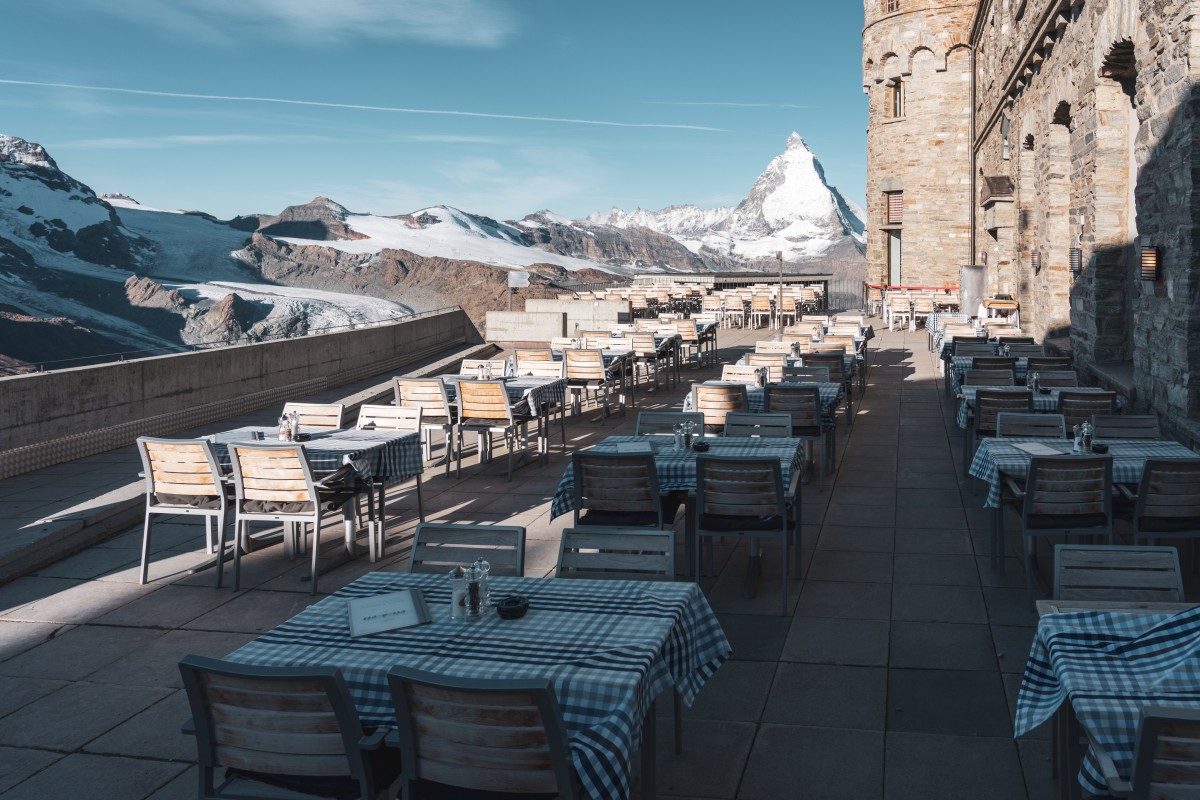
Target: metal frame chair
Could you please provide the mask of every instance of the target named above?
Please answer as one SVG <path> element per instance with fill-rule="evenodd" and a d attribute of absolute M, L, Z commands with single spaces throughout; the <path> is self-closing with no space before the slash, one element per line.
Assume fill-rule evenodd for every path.
<path fill-rule="evenodd" d="M 537 422 L 539 441 L 544 437 L 541 417 L 535 413 L 521 414 L 514 412 L 503 380 L 464 380 L 457 383 L 457 394 L 459 414 L 456 447 L 456 477 L 460 477 L 463 446 L 463 433 L 475 432 L 481 465 L 491 460 L 492 433 L 502 433 L 508 450 L 506 479 L 511 481 L 514 455 L 519 440 L 523 440 L 522 457 L 528 445 L 528 422 Z"/>
<path fill-rule="evenodd" d="M 615 377 L 610 374 L 604 363 L 603 356 L 599 350 L 564 349 L 568 390 L 572 396 L 573 415 L 581 413 L 582 399 L 589 391 L 603 398 L 603 414 L 606 418 L 610 415 L 609 404 L 609 394 L 615 388 L 620 389 L 624 377 Z M 624 396 L 620 395 L 621 413 L 625 411 Z"/>
<path fill-rule="evenodd" d="M 1066 435 L 1064 416 L 1057 414 L 1029 413 L 1002 411 L 996 414 L 995 436 L 1000 438 L 1013 437 L 1036 437 L 1064 439 Z"/>
<path fill-rule="evenodd" d="M 363 404 L 360 408 L 356 428 L 360 430 L 369 429 L 420 432 L 422 428 L 423 407 Z M 378 536 L 372 536 L 370 558 L 372 563 L 383 556 L 386 539 L 385 501 L 386 489 L 385 481 L 376 475 L 370 482 L 371 491 L 368 495 L 370 518 L 379 522 Z M 422 491 L 421 473 L 414 475 L 419 521 L 425 522 Z"/>
<path fill-rule="evenodd" d="M 704 423 L 703 414 L 698 412 L 671 412 L 643 411 L 638 414 L 636 424 L 635 435 L 641 436 L 650 435 L 674 435 L 674 424 L 692 422 L 701 430 Z"/>
<path fill-rule="evenodd" d="M 1154 415 L 1094 415 L 1092 419 L 1094 439 L 1161 439 L 1161 432 L 1158 417 Z"/>
<path fill-rule="evenodd" d="M 573 521 L 574 526 L 661 527 L 671 527 L 681 502 L 671 495 L 664 496 L 660 490 L 654 457 L 651 453 L 635 454 L 599 452 L 594 450 L 575 451 L 572 458 L 573 492 L 574 498 Z"/>
<path fill-rule="evenodd" d="M 483 525 L 458 523 L 421 523 L 415 529 L 407 572 L 414 573 L 445 574 L 454 567 L 473 563 L 476 559 L 482 557 L 490 563 L 490 575 L 524 577 L 526 528 L 519 526 Z"/>
<path fill-rule="evenodd" d="M 1178 554 L 1175 547 L 1133 546 L 1109 546 L 1057 544 L 1054 550 L 1055 558 L 1053 600 L 1097 600 L 1163 602 L 1184 602 L 1184 591 Z"/>
<path fill-rule="evenodd" d="M 1002 412 L 1012 412 L 1024 414 L 1033 414 L 1032 392 L 1027 389 L 1011 391 L 989 391 L 984 388 L 976 391 L 974 406 L 968 424 L 963 433 L 963 449 L 962 454 L 964 475 L 968 475 L 970 466 L 979 439 L 996 435 L 998 415 Z"/>
<path fill-rule="evenodd" d="M 1084 422 L 1090 422 L 1095 415 L 1109 416 L 1116 415 L 1117 411 L 1116 393 L 1108 391 L 1104 392 L 1074 392 L 1067 390 L 1061 390 L 1058 397 L 1058 412 L 1064 415 L 1068 429 L 1073 429 L 1074 425 Z"/>
<path fill-rule="evenodd" d="M 210 442 L 206 440 L 178 440 L 138 437 L 137 444 L 146 483 L 146 503 L 139 582 L 147 583 L 153 515 L 196 515 L 204 517 L 206 548 L 209 553 L 215 553 L 216 587 L 222 587 L 225 544 L 225 522 L 230 507 L 227 486 Z M 214 538 L 211 522 L 216 521 Z"/>
<path fill-rule="evenodd" d="M 791 438 L 792 434 L 792 415 L 788 412 L 766 413 L 742 412 L 729 412 L 726 416 L 723 436 Z"/>
<path fill-rule="evenodd" d="M 392 380 L 396 405 L 407 407 L 419 407 L 423 409 L 421 431 L 426 461 L 432 460 L 432 442 L 428 431 L 439 430 L 443 432 L 446 450 L 445 461 L 445 475 L 449 475 L 450 465 L 453 453 L 454 429 L 458 418 L 457 409 L 450 404 L 445 384 L 441 378 L 408 378 L 394 377 Z"/>
<path fill-rule="evenodd" d="M 179 668 L 192 715 L 182 731 L 196 737 L 199 766 L 199 796 L 201 800 L 240 799 L 251 797 L 296 797 L 295 791 L 325 790 L 326 795 L 353 793 L 362 800 L 388 800 L 397 796 L 402 784 L 400 755 L 385 744 L 386 729 L 364 730 L 341 670 L 333 667 L 264 667 L 243 665 L 189 654 L 181 659 Z M 213 772 L 222 766 L 232 771 L 218 785 Z M 239 784 L 249 781 L 253 784 L 253 794 L 238 793 Z"/>
<path fill-rule="evenodd" d="M 1136 545 L 1144 540 L 1153 545 L 1161 538 L 1200 539 L 1200 459 L 1146 459 L 1135 497 L 1129 498 L 1128 489 L 1121 485 L 1117 486 L 1127 498 L 1133 500 L 1133 538 Z"/>
<path fill-rule="evenodd" d="M 1196 754 L 1200 747 L 1200 709 L 1150 705 L 1142 709 L 1138 726 L 1132 770 L 1127 779 L 1118 774 L 1111 756 L 1092 739 L 1092 751 L 1113 796 L 1142 800 L 1194 797 L 1200 789 Z"/>
<path fill-rule="evenodd" d="M 572 578 L 673 581 L 675 576 L 675 540 L 673 529 L 658 530 L 645 528 L 586 526 L 564 529 L 561 537 L 555 578 Z"/>
<path fill-rule="evenodd" d="M 286 402 L 282 414 L 286 415 L 294 411 L 298 413 L 300 429 L 319 430 L 335 430 L 343 428 L 345 408 L 344 404 L 325 404 Z"/>
<path fill-rule="evenodd" d="M 783 370 L 782 383 L 795 382 L 806 383 L 810 382 L 823 383 L 832 382 L 829 367 L 799 366 L 785 366 Z"/>
<path fill-rule="evenodd" d="M 705 429 L 716 434 L 724 429 L 725 417 L 728 412 L 748 409 L 747 388 L 744 384 L 716 385 L 694 384 L 691 391 L 691 409 L 703 415 Z"/>
<path fill-rule="evenodd" d="M 832 474 L 835 467 L 836 443 L 836 423 L 827 424 L 823 414 L 819 387 L 783 383 L 767 385 L 764 395 L 764 410 L 770 413 L 786 412 L 791 418 L 791 437 L 804 440 L 805 460 L 814 463 L 813 443 L 820 440 L 822 448 L 822 459 L 819 472 L 822 483 L 826 474 Z"/>

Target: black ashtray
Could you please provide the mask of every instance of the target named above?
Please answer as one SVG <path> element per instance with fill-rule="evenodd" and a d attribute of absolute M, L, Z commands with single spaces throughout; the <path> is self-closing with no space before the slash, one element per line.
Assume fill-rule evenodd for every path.
<path fill-rule="evenodd" d="M 1109 452 L 1109 447 L 1107 444 L 1099 443 L 1092 443 L 1092 453 L 1097 454 L 1105 454 Z"/>
<path fill-rule="evenodd" d="M 692 445 L 692 449 L 696 452 L 704 452 L 709 451 L 710 447 L 709 443 L 703 440 L 695 440 Z"/>
<path fill-rule="evenodd" d="M 312 437 L 310 433 L 297 433 L 295 437 L 294 436 L 294 441 L 301 442 L 310 441 Z"/>
<path fill-rule="evenodd" d="M 1042 394 L 1047 395 L 1051 393 L 1051 389 L 1048 387 L 1039 387 L 1038 391 Z"/>
<path fill-rule="evenodd" d="M 518 619 L 524 616 L 528 610 L 529 606 L 528 600 L 520 596 L 510 596 L 502 599 L 495 606 L 498 616 L 505 620 Z"/>

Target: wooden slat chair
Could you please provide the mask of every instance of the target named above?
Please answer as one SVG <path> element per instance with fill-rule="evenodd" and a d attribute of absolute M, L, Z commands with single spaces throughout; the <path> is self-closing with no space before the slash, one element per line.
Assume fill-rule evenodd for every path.
<path fill-rule="evenodd" d="M 425 797 L 418 791 L 425 781 L 461 789 L 454 797 L 496 796 L 497 791 L 519 796 L 543 796 L 577 800 L 582 796 L 579 779 L 573 768 L 566 729 L 552 685 L 548 679 L 472 679 L 458 678 L 397 666 L 388 671 L 388 681 L 397 717 L 401 758 L 407 783 L 402 797 Z"/>
<path fill-rule="evenodd" d="M 1033 403 L 1032 394 L 1029 390 L 1013 391 L 990 391 L 981 389 L 976 392 L 974 407 L 963 438 L 963 465 L 964 475 L 969 474 L 970 465 L 979 439 L 997 435 L 997 416 L 1003 412 L 1011 412 L 1027 414 L 1033 414 Z"/>
<path fill-rule="evenodd" d="M 564 529 L 562 534 L 555 577 L 572 578 L 673 581 L 675 574 L 675 546 L 673 529 L 655 530 L 644 528 L 587 526 Z"/>
<path fill-rule="evenodd" d="M 1133 800 L 1168 800 L 1200 797 L 1200 709 L 1163 706 L 1146 706 L 1141 709 L 1131 776 L 1120 775 L 1111 756 L 1092 740 L 1092 751 L 1113 797 L 1127 797 Z"/>
<path fill-rule="evenodd" d="M 1015 357 L 1045 357 L 1045 350 L 1043 345 L 1028 343 L 1019 343 L 1015 344 L 1009 344 L 1009 355 Z"/>
<path fill-rule="evenodd" d="M 836 335 L 831 333 L 826 335 L 820 344 L 827 345 L 840 345 L 843 351 L 848 355 L 855 355 L 858 353 L 854 335 Z"/>
<path fill-rule="evenodd" d="M 759 353 L 791 355 L 794 353 L 793 342 L 783 341 L 757 341 L 755 344 L 755 353 Z"/>
<path fill-rule="evenodd" d="M 1154 415 L 1095 415 L 1092 420 L 1094 439 L 1161 439 L 1161 433 L 1158 417 Z"/>
<path fill-rule="evenodd" d="M 691 396 L 691 407 L 694 411 L 702 414 L 706 431 L 719 434 L 724 428 L 725 418 L 728 412 L 745 410 L 748 406 L 746 385 L 715 385 L 693 384 Z"/>
<path fill-rule="evenodd" d="M 757 385 L 760 374 L 761 367 L 746 365 L 731 365 L 727 364 L 722 367 L 721 381 L 742 383 L 751 386 Z"/>
<path fill-rule="evenodd" d="M 913 324 L 912 307 L 910 300 L 906 297 L 902 296 L 897 296 L 889 299 L 888 304 L 889 330 L 894 331 L 898 321 L 902 326 L 908 326 L 911 328 Z"/>
<path fill-rule="evenodd" d="M 566 366 L 564 361 L 544 360 L 517 360 L 515 369 L 516 376 L 527 376 L 546 379 L 561 379 L 566 377 Z"/>
<path fill-rule="evenodd" d="M 588 349 L 604 349 L 611 345 L 613 338 L 611 332 L 607 330 L 586 330 L 578 332 L 578 337 L 584 341 L 584 346 Z"/>
<path fill-rule="evenodd" d="M 1053 371 L 1037 372 L 1039 387 L 1052 388 L 1067 388 L 1078 387 L 1078 376 L 1076 370 L 1055 370 Z"/>
<path fill-rule="evenodd" d="M 1110 545 L 1112 541 L 1112 456 L 1086 456 L 1068 455 L 1048 457 L 1036 456 L 1031 459 L 1025 485 L 1020 486 L 1010 478 L 1005 479 L 1008 493 L 1020 504 L 1026 589 L 1033 589 L 1033 566 L 1036 538 L 1047 536 L 1099 536 Z M 1003 547 L 1003 531 L 999 530 L 1000 546 Z"/>
<path fill-rule="evenodd" d="M 537 422 L 539 440 L 544 442 L 541 417 L 534 413 L 520 413 L 514 412 L 503 381 L 495 380 L 464 380 L 457 384 L 459 416 L 456 448 L 456 477 L 460 476 L 464 433 L 475 432 L 481 465 L 491 459 L 493 433 L 503 435 L 507 449 L 507 479 L 511 481 L 514 455 L 518 445 L 527 447 L 529 422 Z"/>
<path fill-rule="evenodd" d="M 1178 553 L 1175 547 L 1111 546 L 1057 544 L 1054 549 L 1055 560 L 1053 600 L 1099 600 L 1153 602 L 1183 602 L 1185 598 Z"/>
<path fill-rule="evenodd" d="M 283 414 L 288 415 L 294 411 L 298 414 L 300 430 L 335 430 L 343 428 L 344 412 L 344 404 L 320 404 L 288 402 L 284 405 Z"/>
<path fill-rule="evenodd" d="M 1032 372 L 1057 371 L 1071 369 L 1071 359 L 1066 357 L 1038 356 L 1030 356 L 1028 359 L 1028 370 Z"/>
<path fill-rule="evenodd" d="M 914 296 L 912 303 L 912 323 L 914 330 L 918 322 L 926 324 L 929 318 L 934 312 L 934 305 L 932 297 L 927 295 Z"/>
<path fill-rule="evenodd" d="M 524 577 L 526 528 L 518 526 L 486 525 L 455 523 L 420 523 L 415 530 L 407 572 L 445 575 L 455 567 L 469 565 L 479 558 L 483 558 L 490 563 L 490 576 Z"/>
<path fill-rule="evenodd" d="M 603 413 L 605 417 L 610 416 L 609 397 L 611 391 L 620 388 L 620 379 L 610 375 L 605 366 L 602 354 L 597 350 L 565 350 L 564 355 L 568 385 L 568 391 L 572 394 L 573 414 L 580 414 L 583 397 L 590 393 L 594 396 L 603 400 Z M 621 400 L 621 411 L 624 412 L 624 399 L 622 395 Z"/>
<path fill-rule="evenodd" d="M 288 535 L 295 535 L 289 551 L 303 550 L 306 542 L 305 526 L 311 526 L 312 539 L 311 552 L 310 594 L 317 593 L 320 534 L 325 511 L 342 511 L 347 552 L 352 555 L 355 549 L 353 501 L 359 492 L 354 482 L 339 483 L 346 477 L 342 470 L 318 482 L 314 481 L 303 445 L 291 443 L 233 443 L 229 445 L 235 489 L 235 519 L 238 534 L 234 542 L 243 545 L 234 547 L 234 591 L 239 590 L 241 553 L 248 541 L 252 523 L 284 524 Z"/>
<path fill-rule="evenodd" d="M 846 324 L 831 324 L 828 328 L 828 334 L 835 336 L 844 336 L 857 337 L 861 335 L 861 328 L 858 323 Z"/>
<path fill-rule="evenodd" d="M 695 319 L 680 319 L 675 322 L 680 336 L 681 357 L 686 361 L 690 362 L 694 361 L 697 366 L 704 366 L 706 362 L 703 345 L 697 329 Z"/>
<path fill-rule="evenodd" d="M 744 412 L 729 412 L 726 417 L 723 435 L 728 436 L 751 437 L 774 437 L 787 438 L 792 436 L 792 418 L 789 412 L 764 413 Z"/>
<path fill-rule="evenodd" d="M 853 425 L 853 398 L 851 380 L 851 376 L 846 368 L 844 355 L 836 353 L 813 353 L 802 357 L 801 365 L 805 367 L 823 367 L 829 369 L 829 381 L 843 385 L 846 424 L 848 428 Z"/>
<path fill-rule="evenodd" d="M 1005 335 L 997 337 L 997 343 L 1002 346 L 1005 345 L 1015 346 L 1034 345 L 1035 341 L 1034 337 L 1021 335 Z"/>
<path fill-rule="evenodd" d="M 980 370 L 1007 370 L 1015 373 L 1015 366 L 1016 358 L 1012 357 L 994 356 L 977 356 L 972 356 L 972 362 L 971 369 Z"/>
<path fill-rule="evenodd" d="M 216 587 L 222 587 L 224 562 L 226 521 L 229 509 L 228 492 L 222 480 L 222 473 L 209 440 L 176 440 L 138 437 L 137 444 L 146 483 L 146 501 L 139 583 L 147 583 L 153 515 L 196 515 L 204 517 L 206 550 L 216 555 Z"/>
<path fill-rule="evenodd" d="M 1015 386 L 1014 372 L 1010 369 L 969 369 L 964 374 L 963 386 Z"/>
<path fill-rule="evenodd" d="M 1153 545 L 1161 538 L 1200 539 L 1200 459 L 1147 459 L 1133 502 L 1133 534 L 1135 543 L 1146 541 Z"/>
<path fill-rule="evenodd" d="M 635 381 L 639 367 L 652 376 L 654 389 L 657 389 L 659 385 L 660 363 L 664 360 L 659 353 L 654 334 L 650 332 L 636 332 L 625 335 L 621 341 L 633 350 L 633 361 L 634 375 Z M 670 371 L 664 369 L 669 382 Z"/>
<path fill-rule="evenodd" d="M 797 306 L 801 304 L 802 300 L 795 296 L 785 294 L 777 304 L 776 318 L 777 324 L 781 326 L 787 324 L 789 320 L 794 324 L 797 320 Z"/>
<path fill-rule="evenodd" d="M 782 383 L 767 385 L 764 395 L 764 410 L 769 413 L 787 413 L 791 419 L 791 429 L 790 436 L 804 440 L 805 458 L 806 463 L 815 463 L 813 443 L 820 440 L 822 448 L 822 459 L 820 467 L 820 478 L 823 484 L 825 473 L 832 474 L 836 447 L 836 424 L 826 425 L 822 412 L 819 387 Z"/>
<path fill-rule="evenodd" d="M 583 346 L 581 340 L 573 337 L 554 337 L 551 341 L 551 350 L 562 350 L 577 349 Z"/>
<path fill-rule="evenodd" d="M 1065 416 L 1068 430 L 1073 430 L 1074 425 L 1091 421 L 1094 416 L 1112 416 L 1117 414 L 1116 392 L 1075 392 L 1065 389 L 1060 391 L 1058 401 L 1058 412 Z"/>
<path fill-rule="evenodd" d="M 759 293 L 753 295 L 751 300 L 750 311 L 751 324 L 757 328 L 759 319 L 764 319 L 767 326 L 773 326 L 773 312 L 771 306 L 770 296 L 767 294 Z"/>
<path fill-rule="evenodd" d="M 754 543 L 761 538 L 778 538 L 782 547 L 781 570 L 781 614 L 787 615 L 788 606 L 789 548 L 794 526 L 796 531 L 794 575 L 801 576 L 799 526 L 794 524 L 783 482 L 779 460 L 775 458 L 745 458 L 701 455 L 697 459 L 697 493 L 692 527 L 696 536 L 695 555 L 695 574 L 698 580 L 702 572 L 703 538 L 728 536 L 747 537 Z"/>
<path fill-rule="evenodd" d="M 968 338 L 955 337 L 952 344 L 952 356 L 969 356 L 973 357 L 978 356 L 988 357 L 996 355 L 994 349 L 986 340 L 972 337 Z"/>
<path fill-rule="evenodd" d="M 444 462 L 447 477 L 453 454 L 454 428 L 458 420 L 457 408 L 450 404 L 446 387 L 441 378 L 423 378 L 419 379 L 394 377 L 393 381 L 395 404 L 402 407 L 418 408 L 422 409 L 421 430 L 422 442 L 425 449 L 425 461 L 432 460 L 432 443 L 429 431 L 440 430 L 444 437 L 446 452 Z"/>
<path fill-rule="evenodd" d="M 667 412 L 643 411 L 638 414 L 636 425 L 635 434 L 639 436 L 650 435 L 659 435 L 674 436 L 674 425 L 683 423 L 692 422 L 698 431 L 703 430 L 704 420 L 703 414 L 696 412 Z"/>
<path fill-rule="evenodd" d="M 825 325 L 830 323 L 830 315 L 814 314 L 810 314 L 806 313 L 801 315 L 800 322 L 803 323 L 810 323 L 818 325 Z"/>
<path fill-rule="evenodd" d="M 554 361 L 552 349 L 548 348 L 543 349 L 539 348 L 518 348 L 514 350 L 514 361 L 518 363 L 525 361 Z"/>
<path fill-rule="evenodd" d="M 873 287 L 868 289 L 867 300 L 867 306 L 868 314 L 873 317 L 881 315 L 883 307 L 883 292 L 881 288 Z"/>
<path fill-rule="evenodd" d="M 192 715 L 182 731 L 196 737 L 199 772 L 199 795 L 202 800 L 284 797 L 299 797 L 319 791 L 322 796 L 371 800 L 389 800 L 397 796 L 403 784 L 400 753 L 385 744 L 386 729 L 364 730 L 342 672 L 336 667 L 265 667 L 245 665 L 187 654 L 178 664 Z M 213 773 L 225 771 L 220 779 Z"/>
<path fill-rule="evenodd" d="M 782 382 L 786 383 L 793 382 L 831 382 L 829 367 L 797 366 L 785 366 L 783 370 Z"/>
<path fill-rule="evenodd" d="M 604 453 L 587 450 L 573 453 L 572 461 L 575 526 L 644 527 L 658 528 L 671 527 L 681 502 L 680 498 L 661 493 L 653 454 Z"/>
<path fill-rule="evenodd" d="M 995 436 L 1000 438 L 1023 437 L 1053 438 L 1060 439 L 1066 438 L 1065 422 L 1063 416 L 1058 414 L 1027 413 L 1003 411 L 996 414 Z"/>
<path fill-rule="evenodd" d="M 768 371 L 768 382 L 781 382 L 783 378 L 783 369 L 787 364 L 788 355 L 780 353 L 751 353 L 746 356 L 747 365 L 754 367 L 765 367 Z"/>
<path fill-rule="evenodd" d="M 507 359 L 500 358 L 496 359 L 465 359 L 461 362 L 458 375 L 468 377 L 480 377 L 480 368 L 485 368 L 490 366 L 492 378 L 500 378 L 505 376 L 508 365 Z"/>
<path fill-rule="evenodd" d="M 374 429 L 380 430 L 421 432 L 423 408 L 391 405 L 363 404 L 360 408 L 356 428 L 360 430 Z M 366 495 L 372 521 L 378 519 L 379 531 L 371 540 L 370 559 L 372 563 L 383 556 L 386 539 L 386 486 L 383 478 L 375 475 L 370 484 L 370 492 Z M 414 477 L 419 521 L 425 522 L 420 472 Z"/>

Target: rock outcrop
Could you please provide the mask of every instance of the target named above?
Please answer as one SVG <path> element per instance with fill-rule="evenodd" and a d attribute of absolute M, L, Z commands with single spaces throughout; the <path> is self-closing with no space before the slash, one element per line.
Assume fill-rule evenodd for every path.
<path fill-rule="evenodd" d="M 176 313 L 182 313 L 187 303 L 181 294 L 176 290 L 165 289 L 162 285 L 150 278 L 142 278 L 132 275 L 124 283 L 127 298 L 132 305 L 141 307 L 162 309 Z"/>

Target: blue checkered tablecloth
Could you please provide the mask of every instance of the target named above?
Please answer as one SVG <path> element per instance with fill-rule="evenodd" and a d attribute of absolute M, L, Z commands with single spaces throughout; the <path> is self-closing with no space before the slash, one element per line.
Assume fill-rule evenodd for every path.
<path fill-rule="evenodd" d="M 399 431 L 342 429 L 327 431 L 312 431 L 310 440 L 297 443 L 304 448 L 315 478 L 335 471 L 343 465 L 350 464 L 365 479 L 382 478 L 387 485 L 400 483 L 424 472 L 419 433 Z M 249 426 L 211 436 L 214 452 L 222 469 L 227 472 L 232 470 L 228 444 L 235 442 L 259 443 L 251 441 L 252 432 L 261 431 L 267 436 L 263 443 L 278 443 L 276 428 Z"/>
<path fill-rule="evenodd" d="M 956 422 L 960 428 L 966 429 L 974 406 L 975 397 L 978 390 L 1023 392 L 1028 391 L 1025 387 L 999 387 L 977 386 L 963 386 L 958 390 L 961 396 L 956 417 Z M 1057 411 L 1060 391 L 1091 393 L 1100 393 L 1107 390 L 1097 387 L 1064 387 L 1060 388 L 1052 388 L 1049 393 L 1032 392 L 1034 412 L 1053 413 Z M 1122 403 L 1122 398 L 1118 397 L 1118 408 Z"/>
<path fill-rule="evenodd" d="M 591 449 L 596 452 L 618 452 L 618 445 L 632 443 L 649 443 L 653 448 L 659 486 L 661 492 L 688 491 L 696 489 L 696 458 L 702 454 L 689 450 L 675 450 L 672 436 L 610 436 L 599 442 Z M 784 486 L 789 485 L 792 471 L 801 468 L 803 456 L 803 440 L 795 438 L 706 436 L 703 440 L 709 443 L 710 449 L 703 455 L 745 457 L 777 457 L 780 461 Z M 569 464 L 552 498 L 551 519 L 572 511 L 574 506 L 573 468 Z"/>
<path fill-rule="evenodd" d="M 538 409 L 548 406 L 563 405 L 568 381 L 564 379 L 540 378 L 529 376 L 504 377 L 506 392 L 515 413 L 536 413 Z M 457 383 L 462 380 L 474 380 L 468 376 L 446 376 L 441 376 L 446 388 L 449 400 L 453 403 L 457 400 Z"/>
<path fill-rule="evenodd" d="M 719 623 L 697 583 L 666 583 L 612 580 L 576 581 L 542 578 L 490 578 L 492 597 L 518 594 L 529 600 L 530 611 L 520 620 L 501 620 L 493 613 L 472 621 L 449 619 L 450 589 L 446 576 L 373 572 L 359 579 L 227 656 L 230 661 L 259 666 L 335 666 L 341 669 L 365 724 L 395 726 L 396 722 L 385 675 L 392 666 L 401 665 L 450 676 L 477 679 L 549 678 L 562 710 L 572 757 L 588 798 L 628 798 L 634 752 L 641 746 L 642 722 L 656 697 L 675 688 L 688 705 L 732 652 Z M 347 600 L 419 587 L 433 618 L 433 623 L 356 638 L 349 636 Z"/>
<path fill-rule="evenodd" d="M 1073 447 L 1073 440 L 1017 437 L 1003 439 L 990 437 L 981 440 L 969 469 L 969 474 L 988 483 L 989 489 L 985 507 L 999 507 L 1001 473 L 1024 480 L 1032 455 L 1014 446 L 1019 443 L 1037 442 L 1061 449 L 1066 455 Z M 1198 455 L 1178 442 L 1163 440 L 1103 440 L 1109 447 L 1109 453 L 1113 460 L 1113 483 L 1136 484 L 1140 481 L 1146 459 L 1176 458 L 1194 458 Z"/>
<path fill-rule="evenodd" d="M 1081 725 L 1112 759 L 1120 776 L 1130 777 L 1137 729 L 1142 709 L 1150 704 L 1200 708 L 1200 607 L 1173 615 L 1106 612 L 1068 612 L 1042 617 L 1026 666 L 1017 703 L 1014 736 L 1021 736 L 1049 718 L 1064 700 L 1069 700 Z M 1108 788 L 1089 746 L 1078 778 L 1081 786 L 1094 794 L 1108 796 Z"/>
<path fill-rule="evenodd" d="M 792 382 L 785 385 L 792 386 L 816 386 L 819 390 L 822 413 L 828 423 L 833 421 L 844 394 L 844 386 L 833 382 Z M 747 411 L 755 413 L 763 413 L 765 404 L 765 387 L 747 385 Z M 682 409 L 685 412 L 691 411 L 691 393 L 684 397 Z M 731 385 L 728 381 L 704 381 L 704 385 Z"/>

